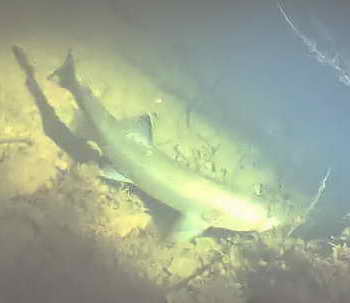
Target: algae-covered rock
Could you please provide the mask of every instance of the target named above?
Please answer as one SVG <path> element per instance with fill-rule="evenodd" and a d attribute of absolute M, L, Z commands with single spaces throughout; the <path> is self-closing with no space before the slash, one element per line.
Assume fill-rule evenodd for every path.
<path fill-rule="evenodd" d="M 196 239 L 196 250 L 199 252 L 207 252 L 212 250 L 216 251 L 220 250 L 221 246 L 217 242 L 215 239 L 207 237 L 200 237 Z"/>
<path fill-rule="evenodd" d="M 120 237 L 124 238 L 133 232 L 143 230 L 150 224 L 151 220 L 151 216 L 145 213 L 139 213 L 137 214 L 124 214 L 115 218 L 113 221 L 111 226 L 114 233 Z"/>
<path fill-rule="evenodd" d="M 200 264 L 199 260 L 194 258 L 190 256 L 179 256 L 181 257 L 174 258 L 170 265 L 168 269 L 170 273 L 176 275 L 181 278 L 185 278 L 190 276 L 194 274 L 197 269 L 199 268 Z"/>

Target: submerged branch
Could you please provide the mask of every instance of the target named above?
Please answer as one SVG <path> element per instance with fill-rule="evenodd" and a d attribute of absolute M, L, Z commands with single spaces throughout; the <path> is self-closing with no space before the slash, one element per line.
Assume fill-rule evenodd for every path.
<path fill-rule="evenodd" d="M 331 170 L 330 166 L 326 172 L 320 183 L 320 185 L 317 192 L 309 206 L 306 210 L 304 217 L 305 218 L 304 222 L 295 226 L 289 231 L 288 236 L 288 237 L 293 236 L 294 233 L 304 224 L 312 217 L 312 213 L 316 208 L 319 202 L 327 187 L 327 183 L 330 176 Z"/>

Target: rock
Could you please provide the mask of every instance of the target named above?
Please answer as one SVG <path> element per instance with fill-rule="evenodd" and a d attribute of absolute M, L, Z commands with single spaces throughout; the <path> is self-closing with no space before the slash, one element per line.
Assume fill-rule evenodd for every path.
<path fill-rule="evenodd" d="M 199 260 L 194 258 L 190 256 L 179 256 L 181 257 L 174 258 L 170 265 L 168 269 L 172 274 L 176 275 L 181 278 L 185 278 L 190 276 L 195 273 L 195 271 L 199 268 L 200 264 Z"/>
<path fill-rule="evenodd" d="M 113 233 L 118 235 L 118 236 L 123 238 L 130 234 L 132 232 L 136 231 L 143 230 L 150 224 L 151 220 L 151 216 L 145 213 L 140 213 L 138 214 L 131 214 L 119 216 L 114 219 L 112 223 L 112 229 Z"/>

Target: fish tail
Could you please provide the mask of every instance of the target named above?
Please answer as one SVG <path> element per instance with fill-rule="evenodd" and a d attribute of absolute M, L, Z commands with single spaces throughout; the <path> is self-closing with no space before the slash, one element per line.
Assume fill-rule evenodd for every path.
<path fill-rule="evenodd" d="M 61 87 L 70 90 L 74 89 L 75 85 L 77 84 L 77 80 L 75 70 L 75 64 L 71 49 L 70 48 L 63 64 L 48 76 L 47 79 L 55 82 Z"/>

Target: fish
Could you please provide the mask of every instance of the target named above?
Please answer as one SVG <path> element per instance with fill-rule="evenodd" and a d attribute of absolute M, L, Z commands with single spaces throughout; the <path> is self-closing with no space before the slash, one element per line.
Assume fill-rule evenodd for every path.
<path fill-rule="evenodd" d="M 253 231 L 260 232 L 270 230 L 279 224 L 278 218 L 270 216 L 267 207 L 255 201 L 251 197 L 231 191 L 222 185 L 183 166 L 154 145 L 149 114 L 145 114 L 133 119 L 124 120 L 115 118 L 94 94 L 90 88 L 79 81 L 76 75 L 76 68 L 72 50 L 69 50 L 64 63 L 49 75 L 48 79 L 54 81 L 60 87 L 69 91 L 73 96 L 78 106 L 95 129 L 97 136 L 96 142 L 103 154 L 115 170 L 121 175 L 130 180 L 141 190 L 154 199 L 178 211 L 180 215 L 168 238 L 177 242 L 189 241 L 200 235 L 206 230 L 211 227 L 225 228 L 233 231 Z"/>

